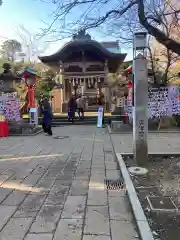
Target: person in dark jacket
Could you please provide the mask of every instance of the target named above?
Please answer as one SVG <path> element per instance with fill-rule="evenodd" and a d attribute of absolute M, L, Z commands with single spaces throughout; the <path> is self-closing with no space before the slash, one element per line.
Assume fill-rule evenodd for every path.
<path fill-rule="evenodd" d="M 45 134 L 46 132 L 48 135 L 52 135 L 51 124 L 52 126 L 52 119 L 53 115 L 51 106 L 47 98 L 45 98 L 42 102 L 42 113 L 43 111 L 42 126 Z"/>
<path fill-rule="evenodd" d="M 72 121 L 72 124 L 74 122 L 76 107 L 76 100 L 75 96 L 72 96 L 69 101 L 68 104 L 68 121 Z"/>

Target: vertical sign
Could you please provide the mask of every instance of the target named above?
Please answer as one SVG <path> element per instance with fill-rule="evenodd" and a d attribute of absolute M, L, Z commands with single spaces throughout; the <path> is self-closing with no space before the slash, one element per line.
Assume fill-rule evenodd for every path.
<path fill-rule="evenodd" d="M 104 108 L 100 107 L 98 109 L 98 115 L 97 126 L 98 128 L 102 128 L 102 124 L 103 114 L 103 109 Z"/>
<path fill-rule="evenodd" d="M 143 55 L 139 54 L 134 60 L 134 97 L 133 118 L 133 141 L 134 159 L 138 165 L 145 165 L 148 159 L 148 146 L 147 142 L 148 126 L 148 78 L 147 61 L 145 57 Z"/>

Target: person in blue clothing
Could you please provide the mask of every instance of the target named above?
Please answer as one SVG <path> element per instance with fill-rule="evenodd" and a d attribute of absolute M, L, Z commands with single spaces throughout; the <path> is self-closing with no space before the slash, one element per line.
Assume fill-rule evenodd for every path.
<path fill-rule="evenodd" d="M 51 106 L 48 100 L 48 98 L 45 98 L 42 102 L 42 111 L 43 115 L 42 122 L 42 126 L 44 133 L 45 133 L 51 136 L 52 135 L 52 131 L 51 127 L 52 123 L 52 119 L 53 115 Z"/>

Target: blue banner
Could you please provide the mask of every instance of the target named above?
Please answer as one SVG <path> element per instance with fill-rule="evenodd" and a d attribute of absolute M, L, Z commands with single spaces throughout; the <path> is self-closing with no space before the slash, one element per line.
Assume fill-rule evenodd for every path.
<path fill-rule="evenodd" d="M 103 108 L 101 107 L 98 108 L 98 113 L 97 126 L 98 128 L 102 128 L 103 112 Z"/>

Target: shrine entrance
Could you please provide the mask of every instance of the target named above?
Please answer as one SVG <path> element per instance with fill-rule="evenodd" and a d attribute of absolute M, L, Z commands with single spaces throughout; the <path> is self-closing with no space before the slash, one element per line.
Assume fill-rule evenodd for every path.
<path fill-rule="evenodd" d="M 85 98 L 86 102 L 86 111 L 97 111 L 97 99 L 101 93 L 105 98 L 105 111 L 110 111 L 110 93 L 108 85 L 108 72 L 116 72 L 118 68 L 125 58 L 126 54 L 117 53 L 113 53 L 106 49 L 99 43 L 93 40 L 91 40 L 91 36 L 83 31 L 81 31 L 74 36 L 72 40 L 64 46 L 61 50 L 56 53 L 52 55 L 43 57 L 39 57 L 40 60 L 51 67 L 56 71 L 59 72 L 59 78 L 56 82 L 59 89 L 59 93 L 61 106 L 60 112 L 67 112 L 67 104 L 72 94 L 76 95 L 81 94 Z"/>
<path fill-rule="evenodd" d="M 104 93 L 104 83 L 105 75 L 104 77 L 102 73 L 102 76 L 87 76 L 87 75 L 83 77 L 81 76 L 69 76 L 66 72 L 64 75 L 64 87 L 66 90 L 65 92 L 64 90 L 64 95 L 65 101 L 68 101 L 72 94 L 77 95 L 75 96 L 81 95 L 84 97 L 86 104 L 86 110 L 91 111 L 96 111 L 97 109 L 97 100 L 100 94 L 100 93 Z"/>

